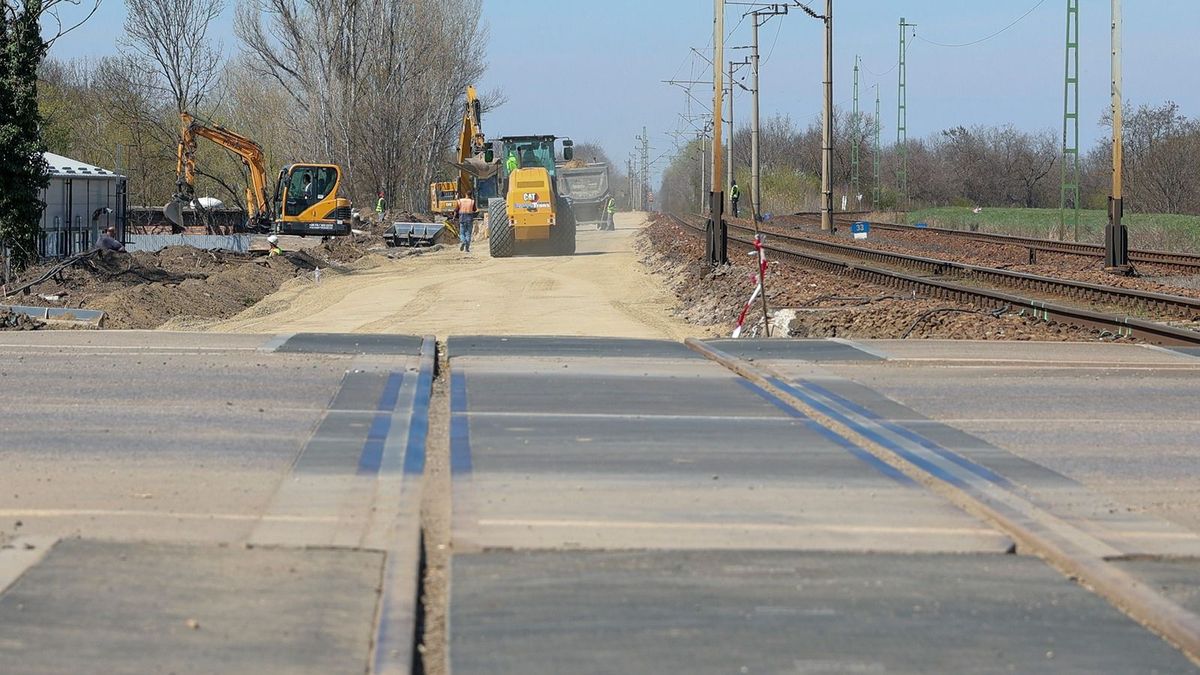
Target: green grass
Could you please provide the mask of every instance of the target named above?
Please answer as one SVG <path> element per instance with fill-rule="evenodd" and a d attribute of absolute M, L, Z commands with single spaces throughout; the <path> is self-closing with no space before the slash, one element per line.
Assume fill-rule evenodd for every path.
<path fill-rule="evenodd" d="M 968 229 L 975 228 L 979 231 L 1058 239 L 1059 209 L 985 208 L 976 215 L 969 207 L 943 207 L 912 211 L 902 221 L 912 224 L 925 221 L 929 226 L 953 229 Z M 1129 230 L 1132 248 L 1195 252 L 1200 250 L 1200 216 L 1167 214 L 1125 214 L 1124 221 Z M 1080 242 L 1102 243 L 1107 214 L 1102 210 L 1084 210 L 1080 212 L 1079 237 Z M 1072 240 L 1073 224 L 1068 222 L 1066 240 Z"/>

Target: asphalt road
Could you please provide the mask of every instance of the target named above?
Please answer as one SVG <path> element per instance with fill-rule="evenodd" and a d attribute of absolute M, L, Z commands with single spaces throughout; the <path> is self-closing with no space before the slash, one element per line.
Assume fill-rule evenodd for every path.
<path fill-rule="evenodd" d="M 1200 357 L 1136 346 L 812 341 L 709 343 L 780 375 L 768 390 L 677 342 L 646 339 L 453 336 L 442 344 L 443 366 L 434 387 L 433 342 L 402 336 L 56 332 L 0 336 L 0 670 L 6 673 L 408 672 L 503 673 L 714 672 L 1195 672 L 1189 657 L 979 514 L 966 512 L 930 486 L 968 474 L 1003 497 L 1035 508 L 1037 524 L 1070 533 L 1098 561 L 1138 578 L 1183 612 L 1200 612 L 1200 504 L 1194 498 L 1196 420 L 1188 406 L 1200 393 Z M 422 484 L 427 456 L 450 467 L 449 528 L 423 545 L 451 553 L 443 587 L 445 642 L 424 645 L 420 620 L 439 608 L 418 605 Z M 884 460 L 866 437 L 932 460 L 930 481 Z M 426 426 L 445 395 L 437 429 Z"/>

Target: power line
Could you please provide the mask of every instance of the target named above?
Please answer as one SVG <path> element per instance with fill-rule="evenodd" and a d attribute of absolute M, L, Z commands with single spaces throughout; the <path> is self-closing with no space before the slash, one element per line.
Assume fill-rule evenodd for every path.
<path fill-rule="evenodd" d="M 937 46 L 953 48 L 972 46 L 987 41 L 1000 35 L 1012 28 L 1023 20 L 1044 4 L 1046 0 L 1040 0 L 1039 2 L 1015 20 L 1001 29 L 985 37 L 973 41 L 962 43 L 942 43 L 927 39 L 914 33 L 914 38 Z"/>

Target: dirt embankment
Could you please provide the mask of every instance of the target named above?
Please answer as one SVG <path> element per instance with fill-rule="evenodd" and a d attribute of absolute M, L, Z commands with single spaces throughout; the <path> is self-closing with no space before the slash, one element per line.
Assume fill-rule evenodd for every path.
<path fill-rule="evenodd" d="M 50 263 L 26 270 L 11 288 L 19 288 L 52 272 L 45 280 L 2 300 L 8 304 L 94 309 L 105 311 L 104 328 L 143 329 L 159 328 L 168 322 L 177 327 L 185 327 L 189 320 L 225 319 L 242 312 L 293 279 L 341 272 L 346 264 L 355 263 L 383 245 L 382 235 L 371 233 L 333 239 L 317 247 L 273 257 L 220 251 L 209 251 L 183 246 L 169 247 L 157 252 L 94 254 L 56 272 L 57 263 Z"/>
<path fill-rule="evenodd" d="M 1114 341 L 1116 336 L 1079 328 L 907 293 L 837 275 L 813 271 L 784 261 L 770 261 L 767 282 L 769 304 L 773 318 L 772 336 L 785 327 L 791 337 L 829 338 L 838 337 L 866 339 L 919 338 L 993 340 Z M 643 263 L 655 273 L 667 278 L 680 302 L 679 314 L 691 323 L 711 327 L 723 325 L 728 335 L 755 285 L 753 259 L 740 250 L 730 250 L 730 265 L 713 270 L 702 263 L 703 248 L 701 239 L 661 216 L 646 229 L 641 244 Z M 756 303 L 746 323 L 748 335 L 762 335 L 761 307 Z"/>

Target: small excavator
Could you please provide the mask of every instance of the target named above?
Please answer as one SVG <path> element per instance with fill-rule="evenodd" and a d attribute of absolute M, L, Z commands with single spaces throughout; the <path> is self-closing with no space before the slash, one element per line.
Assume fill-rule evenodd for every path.
<path fill-rule="evenodd" d="M 273 195 L 268 195 L 265 155 L 261 146 L 251 139 L 183 111 L 181 117 L 181 134 L 177 154 L 177 192 L 173 201 L 164 207 L 164 214 L 173 224 L 182 225 L 182 212 L 185 207 L 202 208 L 194 190 L 196 142 L 198 138 L 205 138 L 239 156 L 249 172 L 250 184 L 246 190 L 247 229 L 251 231 L 304 236 L 342 236 L 350 234 L 351 202 L 339 196 L 342 174 L 339 166 L 332 164 L 304 163 L 288 165 L 280 170 Z"/>

